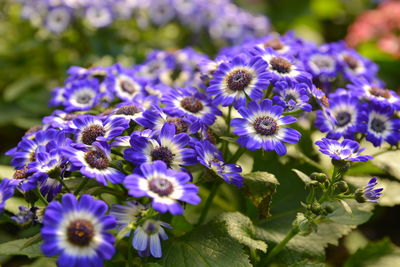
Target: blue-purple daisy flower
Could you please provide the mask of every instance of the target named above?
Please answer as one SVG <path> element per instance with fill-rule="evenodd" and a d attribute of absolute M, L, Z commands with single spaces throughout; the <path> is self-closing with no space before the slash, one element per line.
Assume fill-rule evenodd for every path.
<path fill-rule="evenodd" d="M 207 89 L 207 93 L 215 97 L 213 101 L 216 104 L 222 104 L 222 106 L 228 106 L 233 104 L 236 109 L 246 104 L 246 98 L 248 97 L 254 100 L 260 100 L 263 96 L 263 89 L 267 89 L 269 85 L 271 77 L 266 71 L 267 64 L 258 57 L 252 57 L 251 59 L 247 59 L 237 56 L 229 62 L 224 62 L 219 65 L 217 70 L 213 74 L 213 78 L 210 82 L 210 85 Z"/>
<path fill-rule="evenodd" d="M 319 151 L 329 156 L 335 160 L 353 161 L 357 161 L 366 162 L 374 157 L 367 155 L 360 155 L 366 148 L 360 148 L 360 144 L 358 142 L 348 139 L 344 139 L 341 143 L 336 140 L 332 140 L 324 138 L 314 143 L 320 147 Z"/>
<path fill-rule="evenodd" d="M 221 153 L 216 147 L 207 140 L 201 141 L 196 142 L 195 147 L 197 153 L 197 157 L 200 163 L 209 169 L 213 171 L 219 176 L 224 179 L 228 184 L 232 183 L 239 187 L 243 186 L 243 178 L 240 173 L 242 172 L 242 168 L 238 165 L 234 164 L 227 164 L 225 163 Z"/>
<path fill-rule="evenodd" d="M 136 197 L 143 197 L 145 196 L 153 199 L 152 203 L 152 207 L 159 212 L 164 213 L 168 211 L 172 214 L 177 215 L 183 214 L 183 209 L 178 200 L 194 205 L 199 204 L 201 200 L 197 194 L 199 189 L 194 185 L 190 183 L 190 176 L 186 173 L 168 169 L 167 165 L 162 161 L 156 161 L 152 163 L 145 163 L 141 165 L 137 173 L 127 176 L 124 182 L 125 187 L 129 189 L 129 194 Z"/>
<path fill-rule="evenodd" d="M 61 203 L 57 201 L 52 201 L 45 210 L 41 232 L 43 240 L 42 249 L 43 253 L 49 257 L 60 255 L 57 262 L 59 267 L 84 266 L 103 266 L 103 260 L 107 260 L 111 259 L 115 251 L 114 243 L 115 239 L 113 235 L 107 232 L 115 227 L 116 223 L 115 218 L 110 215 L 104 215 L 108 208 L 105 202 L 100 200 L 94 200 L 92 196 L 83 194 L 78 201 L 73 194 L 65 194 L 62 198 Z"/>
<path fill-rule="evenodd" d="M 238 111 L 243 118 L 236 118 L 231 120 L 231 125 L 236 128 L 232 131 L 239 136 L 237 141 L 239 145 L 253 151 L 261 148 L 264 150 L 270 151 L 274 150 L 281 156 L 286 154 L 286 148 L 283 142 L 290 143 L 298 143 L 301 135 L 298 131 L 290 128 L 282 127 L 282 126 L 296 122 L 296 118 L 289 116 L 282 116 L 283 108 L 278 105 L 273 105 L 271 100 L 265 99 L 259 103 L 253 101 L 248 104 L 248 107 L 241 107 Z"/>
<path fill-rule="evenodd" d="M 368 202 L 377 203 L 382 194 L 383 188 L 374 188 L 378 185 L 377 178 L 373 177 L 364 188 L 357 189 L 355 193 L 356 200 L 361 203 L 368 201 Z"/>
<path fill-rule="evenodd" d="M 204 94 L 200 93 L 194 88 L 187 88 L 172 92 L 164 97 L 162 103 L 166 105 L 163 109 L 168 115 L 173 116 L 181 117 L 185 116 L 194 121 L 192 125 L 190 126 L 191 132 L 196 132 L 203 125 L 212 125 L 215 121 L 217 116 L 222 114 L 220 110 L 212 104 L 210 98 Z"/>
<path fill-rule="evenodd" d="M 326 112 L 320 111 L 317 112 L 317 118 L 315 122 L 316 127 L 323 133 L 328 132 L 327 137 L 331 139 L 338 139 L 341 137 L 352 139 L 354 138 L 355 133 L 361 129 L 363 121 L 365 120 L 365 113 L 364 106 L 359 103 L 359 99 L 357 97 L 346 94 L 339 94 L 332 96 L 329 100 L 329 108 L 327 108 L 327 111 L 330 116 L 326 116 Z"/>
<path fill-rule="evenodd" d="M 162 257 L 161 240 L 167 240 L 168 237 L 163 227 L 171 229 L 173 228 L 170 225 L 164 222 L 151 219 L 145 221 L 143 225 L 139 226 L 135 231 L 134 236 L 132 242 L 133 247 L 138 251 L 139 256 L 143 257 L 152 255 L 153 257 L 160 258 Z"/>
<path fill-rule="evenodd" d="M 76 111 L 81 111 L 88 110 L 94 107 L 98 102 L 100 94 L 99 93 L 99 82 L 95 79 L 84 79 L 82 80 L 78 80 L 72 83 L 64 93 L 64 100 L 63 104 L 67 112 Z"/>
<path fill-rule="evenodd" d="M 90 148 L 85 148 L 84 150 L 76 149 L 72 147 L 66 147 L 62 150 L 65 157 L 67 157 L 72 166 L 74 170 L 79 170 L 85 176 L 89 178 L 93 178 L 103 185 L 107 185 L 108 181 L 114 184 L 122 183 L 125 176 L 122 172 L 116 169 L 111 166 L 111 148 L 109 143 L 103 142 L 94 142 Z"/>
<path fill-rule="evenodd" d="M 134 200 L 126 202 L 124 205 L 116 204 L 112 205 L 111 209 L 110 210 L 110 215 L 114 216 L 116 218 L 117 224 L 118 229 L 122 229 L 128 226 L 137 222 L 140 217 L 142 213 L 148 209 L 148 207 L 135 200 Z"/>
<path fill-rule="evenodd" d="M 400 138 L 400 120 L 394 116 L 395 112 L 394 108 L 389 104 L 384 102 L 373 102 L 369 104 L 367 116 L 366 121 L 367 122 L 362 130 L 362 132 L 366 133 L 366 140 L 371 142 L 375 146 L 379 146 L 385 141 L 391 145 L 395 145 L 399 142 Z"/>
<path fill-rule="evenodd" d="M 2 180 L 0 184 L 0 212 L 2 212 L 4 210 L 6 201 L 14 195 L 14 190 L 17 184 L 17 183 L 15 180 L 6 178 Z"/>
<path fill-rule="evenodd" d="M 143 163 L 148 163 L 159 160 L 163 161 L 169 168 L 179 169 L 181 165 L 192 165 L 197 163 L 195 151 L 191 148 L 187 148 L 190 140 L 188 134 L 184 133 L 175 134 L 176 130 L 174 125 L 170 123 L 166 123 L 163 127 L 157 139 L 150 138 L 134 134 L 131 135 L 131 141 L 130 139 L 131 148 L 127 148 L 124 152 L 124 158 L 138 166 Z"/>
<path fill-rule="evenodd" d="M 276 95 L 272 98 L 275 103 L 282 106 L 286 112 L 296 111 L 299 110 L 303 110 L 307 112 L 310 112 L 312 108 L 310 104 L 308 103 L 309 99 L 309 95 L 310 89 L 308 85 L 303 83 L 295 83 L 290 80 L 285 81 L 276 82 L 275 87 Z"/>
<path fill-rule="evenodd" d="M 119 135 L 127 128 L 128 128 L 128 124 L 125 119 L 121 118 L 110 118 L 104 121 L 99 118 L 95 116 L 87 115 L 83 115 L 73 120 L 73 128 L 76 132 L 76 139 L 78 143 L 82 143 L 86 145 L 90 145 L 96 141 L 106 141 L 110 140 Z"/>

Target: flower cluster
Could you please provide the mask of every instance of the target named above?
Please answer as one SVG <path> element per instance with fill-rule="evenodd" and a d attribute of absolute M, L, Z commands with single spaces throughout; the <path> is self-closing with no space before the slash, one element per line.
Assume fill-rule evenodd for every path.
<path fill-rule="evenodd" d="M 221 51 L 214 61 L 190 48 L 174 51 L 156 51 L 150 54 L 142 64 L 126 67 L 117 64 L 109 67 L 70 68 L 64 86 L 54 89 L 51 105 L 60 108 L 43 119 L 43 124 L 28 131 L 19 144 L 7 153 L 12 159 L 12 164 L 16 169 L 13 179 L 3 181 L 0 188 L 4 201 L 15 187 L 32 204 L 38 199 L 31 200 L 32 192 L 45 203 L 50 202 L 44 213 L 42 233 L 44 242 L 43 250 L 47 256 L 60 255 L 59 265 L 100 265 L 103 260 L 112 258 L 115 249 L 113 236 L 107 231 L 118 225 L 120 239 L 127 235 L 140 256 L 161 257 L 161 240 L 167 239 L 166 229 L 172 227 L 164 221 L 166 214 L 182 215 L 187 204 L 196 205 L 201 202 L 198 186 L 211 180 L 215 183 L 224 182 L 239 187 L 243 185 L 242 169 L 237 163 L 242 154 L 256 150 L 273 151 L 280 157 L 286 154 L 288 145 L 297 144 L 301 138 L 300 127 L 294 123 L 305 118 L 313 110 L 318 110 L 315 125 L 330 138 L 317 142 L 322 152 L 337 160 L 350 161 L 368 161 L 369 156 L 360 156 L 359 141 L 363 138 L 377 146 L 385 142 L 395 146 L 399 142 L 398 95 L 384 88 L 375 76 L 376 69 L 373 64 L 341 43 L 318 45 L 308 43 L 290 34 L 282 36 L 272 35 Z M 105 192 L 120 200 L 111 208 L 110 215 L 106 215 L 109 206 L 103 201 L 84 194 L 89 187 L 93 197 Z M 334 90 L 339 82 L 345 89 Z M 17 221 L 25 222 L 23 213 Z M 346 138 L 341 144 L 335 140 Z"/>
<path fill-rule="evenodd" d="M 77 18 L 82 17 L 85 23 L 95 28 L 101 28 L 112 24 L 114 20 L 134 18 L 141 28 L 146 28 L 150 25 L 161 26 L 171 22 L 176 21 L 190 28 L 191 31 L 199 33 L 206 30 L 212 38 L 218 41 L 222 40 L 234 43 L 238 43 L 248 38 L 265 34 L 269 31 L 269 22 L 267 18 L 261 15 L 254 15 L 240 8 L 229 0 L 197 0 L 193 1 L 189 0 L 156 0 L 146 1 L 124 0 L 111 0 L 93 1 L 85 0 L 81 1 L 61 0 L 50 1 L 46 0 L 19 0 L 22 4 L 22 17 L 31 21 L 33 25 L 43 26 L 49 31 L 58 34 L 64 32 Z"/>
<path fill-rule="evenodd" d="M 366 42 L 371 41 L 376 42 L 380 49 L 398 58 L 400 57 L 400 39 L 398 35 L 398 32 L 400 28 L 400 20 L 398 15 L 400 11 L 400 2 L 392 0 L 390 1 L 383 1 L 377 9 L 367 11 L 361 14 L 351 26 L 350 26 L 346 40 L 350 46 L 354 47 Z"/>

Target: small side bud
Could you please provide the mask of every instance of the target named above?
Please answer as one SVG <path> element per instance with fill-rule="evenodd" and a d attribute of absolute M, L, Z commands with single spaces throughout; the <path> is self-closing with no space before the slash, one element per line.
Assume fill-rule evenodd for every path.
<path fill-rule="evenodd" d="M 340 193 L 346 193 L 349 189 L 349 188 L 348 184 L 344 181 L 340 181 L 335 184 L 335 192 Z"/>
<path fill-rule="evenodd" d="M 321 205 L 317 202 L 313 202 L 310 206 L 310 210 L 316 215 L 320 215 L 322 212 L 323 211 Z"/>
<path fill-rule="evenodd" d="M 311 174 L 310 177 L 313 180 L 315 180 L 321 183 L 324 183 L 328 178 L 326 174 L 322 173 L 317 173 L 315 172 Z"/>
<path fill-rule="evenodd" d="M 355 198 L 357 202 L 361 203 L 365 203 L 367 201 L 365 197 L 364 196 L 364 190 L 362 189 L 357 189 L 355 192 Z"/>

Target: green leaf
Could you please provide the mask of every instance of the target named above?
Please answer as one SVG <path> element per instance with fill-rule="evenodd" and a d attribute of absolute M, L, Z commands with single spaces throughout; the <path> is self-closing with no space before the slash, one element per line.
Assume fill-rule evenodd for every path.
<path fill-rule="evenodd" d="M 38 257 L 43 256 L 43 255 L 40 248 L 40 243 L 36 243 L 28 246 L 25 246 L 31 242 L 32 242 L 32 238 L 24 238 L 26 239 L 21 239 L 15 240 L 0 244 L 0 255 L 24 255 L 29 257 L 30 258 Z"/>
<path fill-rule="evenodd" d="M 264 218 L 270 215 L 269 213 L 269 209 L 272 199 L 272 197 L 276 190 L 276 186 L 280 184 L 273 174 L 266 172 L 254 172 L 244 175 L 243 174 L 244 180 L 244 187 L 243 189 L 245 194 L 252 202 L 257 208 L 259 212 L 260 218 Z"/>
<path fill-rule="evenodd" d="M 372 163 L 379 168 L 385 171 L 393 176 L 398 179 L 400 179 L 400 165 L 397 163 L 400 162 L 400 151 L 394 151 L 390 152 L 387 152 L 374 158 L 371 162 Z"/>
<path fill-rule="evenodd" d="M 28 265 L 23 265 L 23 267 L 55 267 L 57 266 L 55 258 L 45 257 L 40 257 L 34 262 Z"/>
<path fill-rule="evenodd" d="M 352 211 L 351 216 L 346 209 L 344 209 L 342 205 L 338 205 L 334 212 L 328 215 L 327 218 L 334 222 L 341 224 L 348 225 L 359 225 L 364 223 L 368 221 L 372 214 L 371 210 L 373 209 L 373 205 L 368 203 L 360 204 L 353 200 L 347 199 L 349 200 L 343 200 L 349 207 Z"/>
<path fill-rule="evenodd" d="M 292 171 L 296 173 L 299 178 L 307 185 L 315 184 L 319 182 L 312 180 L 311 180 L 309 176 L 299 170 L 295 169 L 292 169 Z"/>
<path fill-rule="evenodd" d="M 224 226 L 214 222 L 198 227 L 192 232 L 181 237 L 168 240 L 163 249 L 163 257 L 158 263 L 165 267 L 193 267 L 216 266 L 244 267 L 251 266 L 248 256 L 243 250 L 242 245 L 228 235 L 224 230 Z"/>
<path fill-rule="evenodd" d="M 0 179 L 5 178 L 12 178 L 14 174 L 15 171 L 13 167 L 10 166 L 0 165 Z"/>
<path fill-rule="evenodd" d="M 400 182 L 388 180 L 389 179 L 384 179 L 378 178 L 378 187 L 381 187 L 385 189 L 382 191 L 382 195 L 378 203 L 381 206 L 387 206 L 391 207 L 400 204 Z M 348 176 L 350 177 L 345 177 L 346 181 L 352 185 L 356 187 L 362 187 L 366 186 L 371 177 L 364 177 Z"/>
<path fill-rule="evenodd" d="M 340 198 L 339 202 L 347 213 L 348 215 L 352 216 L 352 210 L 348 203 L 345 201 L 341 199 Z"/>
<path fill-rule="evenodd" d="M 380 241 L 368 244 L 366 247 L 360 249 L 353 255 L 348 259 L 344 266 L 347 267 L 363 267 L 386 266 L 400 266 L 400 249 L 392 244 L 389 239 L 384 239 Z"/>
<path fill-rule="evenodd" d="M 254 237 L 255 230 L 252 221 L 246 216 L 238 212 L 231 212 L 227 213 L 224 213 L 216 220 L 224 222 L 226 226 L 226 230 L 231 237 L 238 241 L 238 242 L 251 248 L 258 249 L 264 252 L 268 251 L 267 250 L 267 245 L 264 241 L 258 240 Z"/>
<path fill-rule="evenodd" d="M 237 140 L 235 138 L 224 136 L 220 136 L 222 137 L 218 137 L 221 139 L 227 141 L 231 143 L 237 143 Z"/>
<path fill-rule="evenodd" d="M 323 267 L 328 266 L 325 263 L 321 262 L 314 261 L 307 259 L 306 259 L 293 264 L 288 267 Z"/>

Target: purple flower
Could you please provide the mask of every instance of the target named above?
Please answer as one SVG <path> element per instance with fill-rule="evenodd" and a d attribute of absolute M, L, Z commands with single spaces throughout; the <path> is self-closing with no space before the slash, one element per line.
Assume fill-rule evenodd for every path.
<path fill-rule="evenodd" d="M 5 178 L 5 179 L 2 180 L 0 184 L 0 212 L 2 212 L 4 210 L 6 201 L 14 195 L 14 190 L 17 184 L 15 180 Z"/>
<path fill-rule="evenodd" d="M 201 200 L 198 196 L 198 188 L 194 185 L 189 183 L 191 177 L 186 173 L 168 169 L 166 164 L 162 161 L 156 161 L 152 163 L 145 163 L 141 165 L 137 173 L 130 175 L 125 178 L 124 185 L 129 190 L 129 194 L 136 197 L 143 197 L 145 196 L 153 199 L 152 203 L 152 207 L 156 210 L 162 213 L 169 212 L 174 215 L 179 215 L 183 214 L 183 209 L 178 202 L 178 200 L 186 202 L 193 205 L 199 204 Z"/>
<path fill-rule="evenodd" d="M 399 142 L 400 138 L 400 119 L 395 118 L 394 108 L 386 102 L 375 102 L 370 103 L 368 109 L 366 123 L 361 131 L 362 132 L 366 133 L 366 140 L 370 141 L 374 146 L 379 146 L 385 141 L 391 145 L 395 145 Z"/>
<path fill-rule="evenodd" d="M 73 128 L 76 134 L 76 139 L 78 143 L 82 143 L 86 145 L 90 145 L 96 141 L 107 141 L 112 139 L 121 134 L 128 126 L 126 120 L 122 118 L 110 118 L 104 121 L 95 116 L 83 115 L 73 120 Z"/>
<path fill-rule="evenodd" d="M 52 201 L 45 210 L 41 232 L 43 241 L 42 250 L 45 255 L 49 257 L 57 255 L 61 255 L 57 262 L 59 267 L 82 266 L 103 266 L 103 260 L 107 260 L 111 259 L 115 252 L 114 244 L 115 240 L 114 236 L 106 231 L 114 228 L 116 224 L 115 218 L 110 215 L 104 215 L 108 208 L 105 202 L 100 200 L 94 200 L 92 196 L 83 194 L 78 201 L 75 196 L 71 194 L 65 194 L 62 198 L 61 203 L 57 201 Z"/>
<path fill-rule="evenodd" d="M 82 80 L 78 80 L 70 84 L 68 88 L 64 93 L 64 100 L 63 104 L 66 108 L 66 112 L 77 111 L 81 111 L 88 110 L 92 108 L 97 104 L 99 97 L 99 82 L 95 79 L 84 79 Z"/>
<path fill-rule="evenodd" d="M 275 86 L 277 95 L 273 97 L 273 102 L 283 107 L 286 112 L 292 111 L 303 110 L 310 113 L 312 106 L 308 103 L 309 99 L 309 91 L 311 90 L 308 85 L 301 83 L 294 83 L 289 80 L 287 81 L 281 81 L 276 83 Z"/>
<path fill-rule="evenodd" d="M 376 203 L 378 202 L 378 200 L 382 194 L 383 188 L 375 188 L 377 185 L 377 178 L 373 177 L 364 188 L 358 189 L 357 189 L 355 193 L 355 197 L 358 202 L 363 203 L 367 201 L 369 202 Z"/>
<path fill-rule="evenodd" d="M 325 154 L 330 156 L 332 159 L 337 160 L 353 161 L 357 161 L 366 162 L 374 157 L 367 155 L 360 155 L 366 148 L 359 148 L 359 143 L 353 140 L 345 139 L 340 143 L 337 141 L 324 138 L 314 143 L 320 147 L 320 151 Z"/>
<path fill-rule="evenodd" d="M 232 183 L 239 187 L 243 186 L 243 178 L 240 174 L 242 171 L 241 167 L 235 164 L 227 164 L 225 163 L 221 153 L 216 147 L 207 140 L 201 141 L 196 142 L 195 146 L 197 154 L 197 158 L 202 165 L 215 172 L 219 176 L 224 179 L 228 184 Z"/>
<path fill-rule="evenodd" d="M 283 108 L 277 105 L 272 105 L 272 101 L 268 99 L 265 99 L 259 103 L 253 101 L 248 104 L 248 107 L 241 107 L 238 111 L 243 118 L 236 118 L 231 121 L 231 125 L 236 128 L 232 131 L 239 136 L 237 141 L 239 145 L 253 151 L 261 148 L 268 151 L 275 150 L 279 156 L 286 155 L 286 148 L 283 142 L 292 143 L 297 143 L 302 135 L 294 129 L 282 127 L 284 125 L 296 122 L 296 118 L 289 116 L 282 116 Z"/>
<path fill-rule="evenodd" d="M 145 221 L 143 225 L 139 226 L 135 231 L 134 236 L 132 242 L 133 247 L 138 250 L 139 256 L 143 257 L 144 256 L 148 256 L 152 255 L 152 256 L 157 258 L 161 258 L 162 254 L 161 245 L 161 240 L 167 240 L 168 237 L 163 227 L 171 229 L 173 228 L 170 225 L 164 222 L 150 219 Z"/>
<path fill-rule="evenodd" d="M 269 85 L 271 77 L 266 71 L 267 64 L 257 57 L 252 57 L 250 60 L 237 56 L 229 62 L 224 62 L 219 65 L 217 70 L 213 74 L 213 78 L 210 83 L 210 85 L 207 89 L 207 93 L 215 97 L 213 101 L 216 105 L 221 104 L 224 106 L 234 105 L 236 109 L 246 104 L 246 98 L 247 96 L 254 100 L 260 100 L 263 96 L 263 89 L 267 89 Z"/>
<path fill-rule="evenodd" d="M 353 139 L 356 132 L 362 128 L 362 124 L 365 119 L 365 111 L 364 106 L 359 103 L 359 98 L 347 94 L 333 95 L 329 100 L 329 108 L 327 108 L 325 114 L 322 110 L 317 112 L 317 118 L 315 122 L 316 127 L 323 133 L 328 132 L 327 137 L 331 139 L 338 139 L 341 137 Z M 327 111 L 330 116 L 325 116 Z"/>
<path fill-rule="evenodd" d="M 189 136 L 185 133 L 176 134 L 175 125 L 168 123 L 163 126 L 158 139 L 149 138 L 133 134 L 132 133 L 130 143 L 132 148 L 127 148 L 124 152 L 124 158 L 129 161 L 137 165 L 144 163 L 148 163 L 159 160 L 163 161 L 169 168 L 179 169 L 181 165 L 192 165 L 197 163 L 196 158 L 196 154 L 194 150 L 186 147 L 189 143 Z"/>
<path fill-rule="evenodd" d="M 135 200 L 134 200 L 127 202 L 123 205 L 116 204 L 111 207 L 110 211 L 110 215 L 114 216 L 116 218 L 117 222 L 117 226 L 120 230 L 132 224 L 132 223 L 135 224 L 139 218 L 141 218 L 142 213 L 148 209 L 148 207 Z"/>
<path fill-rule="evenodd" d="M 65 157 L 67 157 L 69 161 L 74 169 L 79 169 L 81 173 L 85 176 L 89 178 L 93 178 L 103 185 L 107 185 L 108 181 L 114 184 L 122 183 L 125 175 L 121 172 L 115 168 L 111 167 L 111 161 L 110 152 L 111 148 L 109 144 L 105 142 L 93 142 L 91 149 L 80 150 L 72 147 L 65 147 L 62 151 Z"/>

